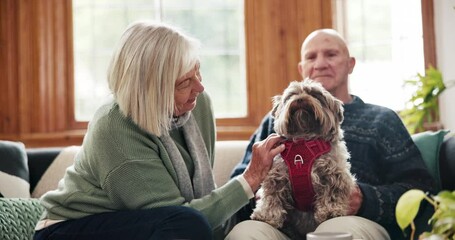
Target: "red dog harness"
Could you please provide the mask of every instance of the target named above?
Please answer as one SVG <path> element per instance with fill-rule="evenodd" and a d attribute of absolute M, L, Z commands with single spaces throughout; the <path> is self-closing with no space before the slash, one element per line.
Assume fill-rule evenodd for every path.
<path fill-rule="evenodd" d="M 311 181 L 311 169 L 315 159 L 320 156 L 330 151 L 330 143 L 322 140 L 313 140 L 307 141 L 303 139 L 296 141 L 289 140 L 285 142 L 285 150 L 280 154 L 288 167 L 295 204 L 297 209 L 301 211 L 308 211 L 312 209 L 312 204 L 315 193 Z"/>

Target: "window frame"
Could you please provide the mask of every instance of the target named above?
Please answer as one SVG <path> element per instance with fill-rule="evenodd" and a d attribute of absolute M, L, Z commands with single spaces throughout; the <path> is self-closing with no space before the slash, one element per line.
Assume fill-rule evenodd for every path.
<path fill-rule="evenodd" d="M 72 0 L 2 0 L 0 4 L 0 71 L 3 75 L 0 84 L 0 139 L 22 141 L 29 147 L 64 146 L 81 144 L 87 128 L 88 123 L 75 121 L 74 104 L 74 85 L 72 19 Z M 285 5 L 280 1 L 263 1 L 245 0 L 245 35 L 248 113 L 245 118 L 216 118 L 218 140 L 245 140 L 249 138 L 265 115 L 271 108 L 271 97 L 280 93 L 290 81 L 300 79 L 296 66 L 300 60 L 300 45 L 307 34 L 318 28 L 330 28 L 332 24 L 332 2 L 328 0 L 288 0 Z M 422 0 L 425 63 L 436 66 L 433 15 L 433 0 Z"/>

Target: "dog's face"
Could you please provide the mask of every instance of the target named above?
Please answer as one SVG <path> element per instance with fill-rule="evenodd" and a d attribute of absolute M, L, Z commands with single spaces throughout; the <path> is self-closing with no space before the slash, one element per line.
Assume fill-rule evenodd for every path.
<path fill-rule="evenodd" d="M 339 134 L 340 125 L 343 119 L 343 111 L 342 102 L 335 98 L 318 83 L 311 80 L 307 79 L 300 82 L 296 81 L 292 82 L 285 90 L 282 95 L 274 96 L 273 103 L 272 115 L 275 119 L 275 131 L 279 134 L 288 138 L 303 138 L 308 139 L 321 138 L 327 141 L 331 140 Z"/>

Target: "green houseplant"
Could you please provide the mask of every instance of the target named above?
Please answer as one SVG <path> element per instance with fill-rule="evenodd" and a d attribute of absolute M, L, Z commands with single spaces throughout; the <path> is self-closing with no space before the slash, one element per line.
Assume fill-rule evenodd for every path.
<path fill-rule="evenodd" d="M 455 240 L 455 191 L 452 192 L 448 191 L 442 191 L 435 196 L 427 196 L 423 191 L 412 189 L 403 194 L 398 201 L 396 208 L 396 219 L 398 224 L 403 231 L 410 226 L 411 228 L 411 233 L 410 240 L 414 239 L 415 227 L 413 222 L 418 212 L 421 201 L 425 199 L 427 201 L 434 207 L 434 213 L 428 221 L 432 228 L 431 232 L 423 232 L 419 237 L 419 239 L 432 240 Z"/>
<path fill-rule="evenodd" d="M 424 125 L 430 123 L 434 123 L 439 121 L 439 117 L 438 98 L 440 95 L 446 88 L 440 71 L 431 66 L 426 70 L 425 75 L 418 74 L 415 79 L 406 80 L 404 83 L 405 86 L 415 88 L 415 91 L 407 102 L 406 107 L 403 111 L 400 112 L 400 116 L 408 130 L 411 134 L 425 130 Z"/>

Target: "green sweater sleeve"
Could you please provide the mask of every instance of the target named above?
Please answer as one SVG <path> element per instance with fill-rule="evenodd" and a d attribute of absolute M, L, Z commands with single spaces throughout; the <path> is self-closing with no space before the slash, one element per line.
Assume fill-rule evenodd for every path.
<path fill-rule="evenodd" d="M 122 166 L 111 172 L 107 179 L 104 187 L 107 191 L 108 195 L 117 206 L 129 209 L 144 208 L 149 208 L 173 205 L 183 205 L 194 208 L 202 212 L 208 219 L 213 228 L 215 228 L 223 223 L 244 205 L 248 202 L 248 198 L 241 185 L 237 180 L 232 180 L 224 185 L 216 189 L 204 197 L 187 202 L 183 198 L 176 183 L 168 173 L 166 167 L 157 161 L 152 166 L 147 159 L 146 161 L 135 161 L 127 166 Z M 141 169 L 150 169 L 154 167 L 153 174 L 140 174 Z"/>

